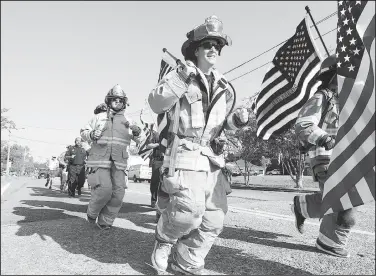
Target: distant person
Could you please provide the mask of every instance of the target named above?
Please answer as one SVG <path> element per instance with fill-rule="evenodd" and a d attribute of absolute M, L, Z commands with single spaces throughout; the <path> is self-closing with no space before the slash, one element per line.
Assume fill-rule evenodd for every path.
<path fill-rule="evenodd" d="M 146 145 L 146 149 L 153 149 L 153 151 L 150 157 L 149 165 L 152 169 L 152 174 L 150 183 L 151 203 L 151 207 L 154 208 L 156 207 L 157 198 L 158 192 L 160 185 L 160 169 L 163 164 L 163 155 L 159 148 L 159 136 L 157 132 L 152 128 L 151 131 L 151 135 L 149 143 Z"/>
<path fill-rule="evenodd" d="M 69 169 L 68 190 L 68 195 L 71 197 L 75 197 L 75 192 L 77 187 L 78 195 L 81 195 L 81 189 L 84 184 L 85 180 L 85 161 L 87 157 L 87 152 L 82 146 L 81 136 L 75 139 L 75 145 L 69 148 L 65 155 L 65 159 L 69 165 Z"/>
<path fill-rule="evenodd" d="M 107 112 L 100 112 L 93 117 L 86 126 L 81 129 L 81 137 L 91 145 L 89 156 L 87 161 L 87 165 L 90 169 L 87 180 L 91 187 L 91 197 L 87 211 L 87 218 L 90 223 L 96 223 L 99 228 L 105 230 L 110 229 L 121 207 L 127 186 L 126 181 L 126 172 L 128 164 L 129 152 L 129 146 L 132 140 L 140 143 L 141 128 L 135 125 L 130 125 L 130 120 L 126 118 L 124 114 L 125 110 L 128 105 L 128 99 L 124 91 L 119 85 L 115 85 L 107 94 L 105 98 L 105 102 L 107 106 Z"/>
<path fill-rule="evenodd" d="M 52 156 L 52 159 L 49 160 L 48 163 L 47 181 L 45 185 L 45 187 L 47 187 L 49 183 L 49 189 L 53 188 L 52 187 L 52 180 L 53 178 L 58 176 L 59 165 L 59 161 L 56 158 L 56 156 Z"/>
<path fill-rule="evenodd" d="M 66 151 L 65 151 L 59 155 L 57 159 L 59 162 L 59 168 L 60 186 L 60 191 L 63 192 L 65 191 L 67 184 L 68 173 L 67 164 L 64 159 L 65 159 L 65 157 Z M 68 145 L 67 148 L 68 150 Z"/>

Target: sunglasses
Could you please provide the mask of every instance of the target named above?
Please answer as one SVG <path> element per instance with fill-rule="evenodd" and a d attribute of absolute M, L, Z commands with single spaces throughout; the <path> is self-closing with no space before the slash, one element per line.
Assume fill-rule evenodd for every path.
<path fill-rule="evenodd" d="M 125 103 L 125 99 L 120 97 L 115 97 L 111 99 L 111 101 L 116 102 L 118 100 L 120 101 L 118 102 Z"/>
<path fill-rule="evenodd" d="M 217 51 L 220 51 L 222 47 L 222 46 L 215 42 L 214 42 L 206 41 L 208 42 L 204 42 L 198 46 L 205 48 L 204 49 L 208 50 L 212 49 L 213 46 Z"/>

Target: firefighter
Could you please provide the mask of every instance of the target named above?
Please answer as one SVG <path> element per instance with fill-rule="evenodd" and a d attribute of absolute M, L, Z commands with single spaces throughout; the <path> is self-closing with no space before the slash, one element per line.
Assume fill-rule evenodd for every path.
<path fill-rule="evenodd" d="M 295 216 L 295 224 L 297 229 L 300 233 L 304 233 L 304 223 L 307 218 L 319 218 L 320 214 L 322 198 L 322 193 L 326 179 L 328 178 L 327 172 L 339 125 L 339 110 L 338 91 L 336 67 L 336 57 L 333 55 L 328 57 L 323 61 L 317 78 L 322 82 L 316 93 L 310 98 L 300 111 L 295 125 L 295 129 L 303 152 L 308 152 L 313 173 L 314 180 L 319 182 L 320 192 L 299 196 L 295 196 L 291 208 Z M 349 252 L 345 248 L 350 235 L 350 231 L 355 223 L 355 209 L 350 209 L 340 212 L 331 214 L 324 216 L 321 222 L 318 238 L 316 240 L 316 245 L 317 249 L 326 253 L 339 257 L 345 258 L 350 256 Z"/>
<path fill-rule="evenodd" d="M 205 258 L 210 250 L 216 238 L 222 232 L 225 215 L 228 209 L 227 202 L 227 194 L 231 191 L 229 183 L 222 170 L 225 164 L 222 149 L 215 143 L 223 124 L 226 129 L 237 129 L 246 125 L 248 121 L 248 111 L 242 107 L 232 112 L 234 101 L 234 92 L 222 74 L 217 71 L 214 67 L 223 47 L 231 44 L 231 40 L 223 31 L 223 23 L 215 16 L 210 16 L 204 23 L 188 33 L 187 39 L 182 46 L 182 53 L 186 61 L 186 66 L 181 66 L 167 74 L 149 94 L 148 101 L 154 113 L 161 114 L 169 110 L 172 127 L 164 157 L 161 189 L 169 195 L 169 200 L 157 223 L 154 247 L 151 258 L 153 266 L 158 272 L 164 272 L 168 266 L 168 260 L 172 247 L 176 248 L 172 257 L 171 268 L 175 271 L 186 274 L 200 274 L 204 273 Z"/>
<path fill-rule="evenodd" d="M 87 161 L 87 165 L 90 169 L 87 179 L 88 183 L 91 187 L 91 197 L 87 211 L 87 218 L 90 223 L 95 223 L 100 229 L 107 230 L 111 227 L 120 210 L 127 185 L 127 166 L 129 155 L 129 147 L 131 140 L 140 143 L 141 128 L 134 124 L 131 124 L 124 114 L 128 101 L 125 93 L 118 83 L 108 92 L 105 98 L 105 103 L 108 107 L 106 112 L 101 112 L 95 115 L 81 131 L 81 137 L 91 145 L 89 156 Z"/>

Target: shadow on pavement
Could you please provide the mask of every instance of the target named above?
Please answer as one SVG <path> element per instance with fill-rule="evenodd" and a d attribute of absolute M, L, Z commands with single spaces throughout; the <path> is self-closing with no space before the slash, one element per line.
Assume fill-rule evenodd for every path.
<path fill-rule="evenodd" d="M 219 237 L 223 239 L 233 239 L 253 244 L 258 244 L 273 247 L 290 249 L 295 250 L 299 250 L 309 252 L 317 252 L 314 247 L 300 244 L 290 243 L 282 241 L 275 240 L 279 237 L 287 238 L 292 236 L 287 235 L 255 230 L 248 228 L 224 227 L 223 231 Z"/>
<path fill-rule="evenodd" d="M 66 211 L 86 213 L 87 205 L 53 201 L 25 200 L 20 202 L 31 207 L 15 207 L 13 213 L 24 218 L 16 223 L 20 226 L 16 234 L 20 236 L 31 236 L 35 234 L 39 235 L 43 241 L 46 236 L 50 237 L 64 249 L 73 254 L 82 254 L 101 263 L 129 264 L 131 268 L 142 274 L 155 274 L 153 270 L 144 263 L 150 263 L 150 257 L 154 243 L 154 234 L 147 229 L 155 230 L 154 215 L 149 213 L 152 209 L 141 204 L 124 203 L 119 214 L 119 218 L 127 219 L 139 227 L 145 228 L 145 232 L 127 228 L 113 227 L 108 231 L 102 231 L 82 218 L 63 213 Z M 208 255 L 206 261 L 206 268 L 213 271 L 228 274 L 284 274 L 290 275 L 295 274 L 304 275 L 311 274 L 301 270 L 273 261 L 260 259 L 256 256 L 237 249 L 214 245 Z M 235 239 L 250 243 L 254 243 L 277 247 L 311 251 L 311 247 L 275 241 L 279 236 L 290 237 L 274 233 L 229 227 L 225 227 L 223 233 L 219 236 L 223 239 Z M 47 223 L 53 219 L 54 223 Z"/>

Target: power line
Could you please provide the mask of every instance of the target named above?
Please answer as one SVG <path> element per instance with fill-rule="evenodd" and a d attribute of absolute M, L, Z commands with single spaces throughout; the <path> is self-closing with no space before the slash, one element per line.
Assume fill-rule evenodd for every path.
<path fill-rule="evenodd" d="M 235 67 L 224 73 L 223 74 L 225 75 L 244 65 L 257 58 L 274 49 L 287 41 L 288 41 L 288 39 L 276 45 L 260 54 L 241 64 Z M 335 12 L 327 16 L 316 23 L 316 25 L 317 25 L 327 20 L 331 17 L 338 13 L 337 12 L 336 10 Z M 309 27 L 311 28 L 315 25 L 313 25 Z"/>
<path fill-rule="evenodd" d="M 62 145 L 66 146 L 66 144 L 59 143 L 55 143 L 51 142 L 38 140 L 30 139 L 26 138 L 13 135 L 12 136 L 12 137 L 25 140 L 31 141 L 44 143 L 51 144 L 55 144 Z M 14 140 L 12 140 L 15 142 L 18 142 Z"/>
<path fill-rule="evenodd" d="M 270 62 L 272 61 L 268 62 L 256 68 L 252 69 L 252 70 L 245 73 L 240 76 L 237 77 L 229 81 L 231 82 L 244 76 L 248 74 L 261 68 L 270 63 L 272 63 Z M 338 29 L 336 28 L 335 28 L 331 30 L 322 35 L 322 37 Z M 319 39 L 319 37 L 318 37 L 313 40 L 315 40 Z"/>

